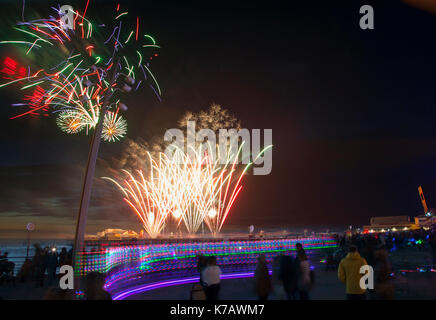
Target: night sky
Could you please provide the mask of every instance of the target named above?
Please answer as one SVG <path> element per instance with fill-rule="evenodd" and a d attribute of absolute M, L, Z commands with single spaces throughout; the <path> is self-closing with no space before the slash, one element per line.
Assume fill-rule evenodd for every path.
<path fill-rule="evenodd" d="M 128 138 L 149 140 L 171 128 L 185 111 L 206 109 L 212 103 L 217 103 L 228 109 L 240 120 L 243 128 L 273 129 L 273 170 L 269 176 L 247 176 L 244 187 L 223 231 L 231 230 L 230 226 L 245 228 L 251 224 L 261 228 L 339 227 L 368 224 L 370 217 L 389 215 L 416 215 L 422 213 L 416 187 L 422 185 L 430 207 L 436 202 L 436 136 L 435 125 L 436 45 L 434 39 L 436 16 L 396 1 L 348 1 L 306 1 L 289 4 L 274 1 L 260 2 L 174 2 L 158 1 L 146 4 L 138 1 L 119 1 L 126 10 L 137 13 L 144 22 L 144 30 L 154 35 L 162 48 L 152 67 L 162 89 L 162 102 L 158 101 L 151 90 L 145 87 L 124 99 L 130 109 L 124 114 L 129 124 Z M 25 223 L 35 221 L 40 237 L 59 237 L 73 235 L 90 138 L 84 135 L 66 135 L 57 128 L 54 117 L 8 120 L 18 112 L 10 105 L 20 99 L 18 93 L 2 87 L 0 115 L 0 238 L 24 236 Z M 122 202 L 119 192 L 101 181 L 96 180 L 88 224 L 89 234 L 110 227 L 141 229 L 138 221 Z M 104 164 L 121 156 L 125 141 L 102 145 L 97 177 L 104 175 Z M 3 13 L 9 17 L 0 21 L 1 36 L 21 15 L 21 0 L 9 1 Z M 375 11 L 375 30 L 361 30 L 359 9 L 362 4 L 372 4 Z M 87 15 L 104 18 L 104 11 L 112 10 L 116 2 L 91 0 Z M 57 1 L 26 0 L 26 8 L 49 14 Z M 77 7 L 84 7 L 84 1 L 62 1 Z M 1 59 L 10 54 L 7 49 L 1 48 Z"/>

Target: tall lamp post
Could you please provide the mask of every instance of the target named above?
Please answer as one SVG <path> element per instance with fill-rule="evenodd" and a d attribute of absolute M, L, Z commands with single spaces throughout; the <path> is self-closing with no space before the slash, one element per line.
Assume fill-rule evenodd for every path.
<path fill-rule="evenodd" d="M 98 153 L 101 140 L 104 116 L 107 110 L 112 94 L 108 93 L 104 99 L 100 114 L 99 119 L 94 131 L 88 158 L 84 182 L 82 190 L 79 212 L 76 226 L 74 247 L 73 248 L 73 265 L 76 270 L 79 255 L 83 247 L 85 234 L 87 217 L 92 188 L 93 181 Z M 119 57 L 115 63 L 113 69 L 110 82 L 110 86 L 111 88 L 116 81 L 119 64 Z M 80 277 L 75 271 L 75 277 L 74 281 L 76 290 L 80 285 Z"/>
<path fill-rule="evenodd" d="M 30 222 L 26 225 L 27 239 L 27 245 L 26 256 L 26 260 L 29 256 L 30 240 L 30 233 L 35 230 L 35 225 L 31 222 Z"/>
<path fill-rule="evenodd" d="M 31 109 L 13 118 L 24 116 L 39 110 L 37 113 L 54 108 L 59 109 L 58 126 L 67 133 L 76 133 L 85 128 L 90 129 L 95 126 L 91 142 L 81 196 L 79 212 L 76 226 L 73 253 L 73 267 L 78 266 L 80 252 L 83 248 L 87 216 L 96 164 L 101 138 L 113 139 L 116 135 L 112 132 L 112 138 L 107 138 L 110 130 L 102 131 L 109 126 L 125 126 L 123 122 L 119 123 L 120 117 L 116 121 L 114 115 L 108 116 L 108 109 L 112 106 L 111 99 L 115 91 L 130 92 L 136 79 L 134 68 L 142 71 L 146 81 L 149 77 L 156 84 L 150 86 L 160 98 L 160 89 L 156 79 L 150 70 L 140 50 L 155 50 L 160 47 L 151 35 L 140 35 L 140 19 L 136 16 L 136 24 L 124 24 L 128 33 L 121 31 L 122 21 L 129 12 L 120 13 L 118 4 L 113 26 L 93 23 L 86 17 L 88 2 L 82 14 L 67 4 L 55 9 L 60 19 L 50 16 L 50 18 L 19 22 L 17 30 L 22 32 L 21 37 L 32 37 L 31 42 L 18 40 L 8 41 L 0 41 L 0 44 L 8 44 L 31 45 L 26 55 L 33 50 L 40 49 L 41 54 L 29 55 L 29 61 L 35 62 L 35 67 L 39 69 L 34 75 L 30 76 L 30 65 L 28 76 L 14 79 L 6 83 L 0 84 L 0 88 L 6 86 L 25 82 L 20 90 L 35 90 L 34 86 L 38 85 L 38 98 L 34 92 L 32 99 L 21 104 Z M 123 111 L 128 110 L 126 106 L 118 100 L 115 104 Z M 93 31 L 97 26 L 102 32 L 93 38 Z M 124 76 L 125 83 L 121 84 L 117 79 L 120 74 Z M 53 67 L 51 57 L 55 57 L 57 65 Z M 77 274 L 75 271 L 75 285 L 79 286 Z M 101 44 L 100 50 L 89 43 Z M 113 46 L 112 55 L 106 55 Z M 126 74 L 121 72 L 120 67 L 127 70 Z M 99 84 L 91 81 L 98 77 Z M 139 80 L 135 91 L 143 81 Z M 127 58 L 129 51 L 134 57 Z M 105 33 L 109 36 L 104 42 Z M 119 133 L 117 139 L 125 134 Z M 63 58 L 58 64 L 59 56 Z M 143 46 L 138 45 L 144 40 Z"/>

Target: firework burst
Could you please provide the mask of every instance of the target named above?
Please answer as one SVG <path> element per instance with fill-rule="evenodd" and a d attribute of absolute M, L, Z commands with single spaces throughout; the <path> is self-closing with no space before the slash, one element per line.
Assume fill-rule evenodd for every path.
<path fill-rule="evenodd" d="M 103 177 L 117 185 L 124 195 L 124 199 L 141 220 L 146 231 L 153 238 L 157 237 L 163 228 L 168 218 L 172 216 L 179 221 L 183 221 L 188 233 L 193 234 L 197 232 L 203 222 L 205 223 L 213 234 L 218 234 L 223 226 L 236 200 L 242 189 L 242 179 L 251 164 L 238 168 L 238 160 L 241 150 L 242 144 L 237 153 L 227 152 L 227 160 L 224 165 L 220 164 L 219 157 L 212 159 L 210 150 L 195 149 L 193 153 L 189 155 L 180 149 L 176 148 L 170 158 L 165 153 L 160 153 L 155 160 L 151 154 L 147 153 L 150 164 L 145 176 L 142 170 L 136 170 L 136 177 L 127 170 L 121 170 L 127 177 L 120 184 L 113 178 Z M 270 146 L 262 151 L 259 155 L 266 151 Z"/>
<path fill-rule="evenodd" d="M 5 60 L 5 67 L 0 70 L 6 80 L 0 87 L 17 85 L 23 93 L 23 102 L 15 105 L 28 109 L 12 118 L 17 118 L 49 111 L 59 112 L 57 123 L 64 132 L 73 134 L 84 131 L 88 134 L 98 121 L 100 110 L 106 97 L 110 95 L 109 110 L 116 110 L 104 116 L 105 125 L 103 139 L 112 142 L 119 140 L 126 134 L 126 121 L 117 113 L 121 103 L 117 95 L 122 92 L 136 91 L 142 83 L 147 82 L 160 100 L 161 90 L 155 77 L 150 68 L 151 59 L 159 55 L 155 52 L 160 48 L 152 36 L 141 33 L 140 18 L 135 16 L 129 21 L 129 12 L 123 11 L 119 4 L 115 7 L 113 20 L 103 24 L 99 24 L 87 18 L 87 13 L 91 7 L 90 1 L 87 0 L 83 11 L 76 10 L 68 6 L 54 8 L 56 14 L 45 19 L 40 19 L 18 23 L 13 31 L 14 39 L 0 42 L 3 45 L 18 46 L 25 49 L 25 60 L 31 62 L 30 66 L 18 68 L 15 59 Z M 109 77 L 113 68 L 118 68 L 112 83 Z"/>
<path fill-rule="evenodd" d="M 71 110 L 64 110 L 60 112 L 56 120 L 57 124 L 62 131 L 71 134 L 75 134 L 85 129 L 87 133 L 91 129 L 95 127 L 98 121 L 99 113 L 94 114 L 95 117 L 91 117 L 88 113 L 81 112 L 73 109 Z M 127 121 L 120 115 L 116 112 L 108 111 L 104 116 L 102 132 L 102 137 L 105 141 L 112 142 L 119 140 L 124 137 L 127 132 Z"/>
<path fill-rule="evenodd" d="M 56 121 L 59 128 L 64 132 L 71 134 L 75 134 L 81 131 L 87 127 L 84 120 L 83 114 L 75 110 L 65 110 L 60 112 L 58 116 Z"/>
<path fill-rule="evenodd" d="M 102 136 L 105 141 L 113 142 L 118 140 L 122 138 L 126 135 L 127 131 L 127 121 L 121 117 L 118 113 L 118 109 L 115 113 L 110 111 L 106 114 L 104 119 L 102 132 Z"/>
<path fill-rule="evenodd" d="M 121 170 L 126 177 L 121 184 L 111 178 L 104 177 L 117 185 L 124 195 L 124 200 L 136 214 L 141 221 L 146 232 L 152 238 L 156 238 L 161 232 L 165 224 L 165 222 L 171 210 L 171 196 L 173 192 L 171 183 L 167 179 L 169 175 L 167 174 L 168 168 L 166 168 L 166 160 L 163 156 L 157 161 L 153 160 L 149 153 L 150 167 L 149 175 L 147 180 L 141 170 L 136 170 L 136 177 L 127 170 Z"/>

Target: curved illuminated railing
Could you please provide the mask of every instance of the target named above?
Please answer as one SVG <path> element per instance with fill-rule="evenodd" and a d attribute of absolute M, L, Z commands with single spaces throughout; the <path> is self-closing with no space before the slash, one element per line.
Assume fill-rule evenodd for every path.
<path fill-rule="evenodd" d="M 271 262 L 274 257 L 280 253 L 286 254 L 294 250 L 297 242 L 302 244 L 306 251 L 310 254 L 321 249 L 332 248 L 337 246 L 335 239 L 331 237 L 312 237 L 308 238 L 280 239 L 249 240 L 204 241 L 151 244 L 137 241 L 113 243 L 95 243 L 87 246 L 88 251 L 82 253 L 75 270 L 82 276 L 94 271 L 102 272 L 107 275 L 105 287 L 117 297 L 123 297 L 122 293 L 137 289 L 139 283 L 146 283 L 138 287 L 146 290 L 179 283 L 188 283 L 198 281 L 195 276 L 198 255 L 202 254 L 206 256 L 216 256 L 218 265 L 236 270 L 241 266 L 255 265 L 258 255 L 262 253 L 266 255 L 267 261 Z M 243 275 L 252 274 L 252 272 L 229 272 L 228 276 Z"/>
<path fill-rule="evenodd" d="M 149 291 L 161 288 L 172 286 L 187 284 L 199 282 L 199 276 L 195 276 L 193 277 L 187 277 L 175 279 L 165 280 L 145 284 L 131 288 L 128 288 L 116 294 L 111 298 L 114 300 L 123 300 L 133 295 L 135 295 Z M 238 272 L 234 273 L 228 273 L 220 275 L 221 280 L 230 279 L 248 278 L 254 276 L 254 272 Z M 272 274 L 271 270 L 269 273 Z"/>

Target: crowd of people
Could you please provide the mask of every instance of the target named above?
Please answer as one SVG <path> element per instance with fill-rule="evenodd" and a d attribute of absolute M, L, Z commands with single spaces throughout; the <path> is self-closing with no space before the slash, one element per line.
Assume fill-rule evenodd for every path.
<path fill-rule="evenodd" d="M 390 251 L 403 249 L 412 246 L 420 250 L 429 247 L 435 260 L 435 231 L 427 231 L 419 230 L 410 232 L 379 234 L 371 234 L 337 237 L 338 249 L 333 255 L 333 261 L 337 261 L 333 268 L 337 271 L 338 281 L 344 283 L 345 298 L 351 300 L 377 299 L 386 300 L 394 299 L 394 288 L 392 282 L 392 267 L 389 261 L 388 255 Z M 295 245 L 295 254 L 287 254 L 284 248 L 273 259 L 270 273 L 265 253 L 258 256 L 253 282 L 255 294 L 259 300 L 266 300 L 270 298 L 296 300 L 309 300 L 311 291 L 315 282 L 315 274 L 301 242 Z M 191 299 L 213 301 L 218 300 L 221 287 L 221 269 L 217 264 L 217 258 L 213 256 L 198 255 L 197 267 L 200 277 L 199 283 L 194 284 L 191 290 Z M 104 278 L 102 274 L 93 273 L 87 276 L 85 288 L 85 298 L 101 300 L 110 299 L 110 295 L 104 290 Z M 361 285 L 361 267 L 367 265 L 372 266 L 374 271 L 374 286 L 364 289 Z"/>
<path fill-rule="evenodd" d="M 63 247 L 59 253 L 54 249 L 50 249 L 49 247 L 42 248 L 39 244 L 34 244 L 35 252 L 33 258 L 26 258 L 21 268 L 14 279 L 22 283 L 34 282 L 36 287 L 43 287 L 45 282 L 49 285 L 55 284 L 55 280 L 57 277 L 57 268 L 63 265 L 71 265 L 72 261 L 72 250 L 68 251 Z M 0 257 L 0 274 L 8 273 L 8 275 L 13 276 L 14 272 L 15 264 L 8 260 L 8 254 L 6 251 L 5 254 Z"/>
<path fill-rule="evenodd" d="M 436 262 L 436 231 L 415 230 L 417 231 L 364 234 L 357 234 L 350 236 L 336 236 L 338 246 L 336 250 L 327 255 L 326 264 L 326 270 L 336 270 L 338 279 L 344 284 L 345 298 L 351 300 L 361 300 L 368 299 L 389 300 L 394 299 L 394 287 L 392 279 L 393 269 L 389 260 L 389 252 L 412 247 L 418 251 L 427 250 L 431 252 L 434 266 Z M 265 254 L 260 254 L 257 259 L 253 283 L 253 291 L 259 300 L 266 300 L 270 298 L 296 300 L 308 300 L 315 281 L 315 275 L 306 253 L 301 243 L 297 243 L 295 247 L 295 254 L 289 254 L 284 247 L 279 252 L 271 261 L 271 271 Z M 68 251 L 64 248 L 59 252 L 48 247 L 43 248 L 36 243 L 34 257 L 26 259 L 15 279 L 24 283 L 34 283 L 35 287 L 44 287 L 45 284 L 50 286 L 46 295 L 46 299 L 76 299 L 71 290 L 62 290 L 57 287 L 57 268 L 66 265 L 72 265 L 72 250 Z M 215 301 L 219 299 L 222 272 L 215 256 L 198 255 L 197 268 L 201 280 L 191 288 L 191 299 Z M 110 300 L 112 296 L 104 289 L 105 275 L 97 272 L 92 272 L 86 276 L 84 286 L 84 298 L 92 300 Z M 13 275 L 14 263 L 8 260 L 8 252 L 0 254 L 0 279 Z M 374 277 L 373 285 L 362 287 L 362 266 L 372 266 Z"/>
<path fill-rule="evenodd" d="M 72 265 L 72 248 L 68 252 L 65 247 L 59 252 L 48 247 L 43 248 L 38 244 L 34 245 L 35 252 L 32 258 L 26 258 L 18 274 L 14 277 L 13 275 L 15 264 L 8 260 L 8 251 L 0 255 L 0 277 L 7 274 L 21 283 L 34 283 L 36 287 L 44 287 L 48 286 L 44 298 L 48 300 L 72 300 L 77 298 L 73 290 L 64 290 L 59 287 L 57 279 L 57 269 L 65 265 Z M 111 300 L 111 296 L 104 288 L 105 278 L 105 274 L 97 272 L 91 272 L 85 277 L 83 291 L 84 298 L 88 300 Z"/>
<path fill-rule="evenodd" d="M 3 255 L 0 251 L 0 284 L 6 282 L 10 281 L 14 281 L 13 272 L 14 272 L 15 264 L 12 262 L 8 260 L 8 252 L 4 252 Z"/>
<path fill-rule="evenodd" d="M 337 272 L 337 277 L 344 285 L 346 299 L 351 300 L 390 300 L 394 299 L 393 269 L 389 259 L 389 252 L 412 247 L 418 251 L 429 250 L 432 255 L 432 264 L 436 264 L 436 230 L 420 230 L 397 232 L 336 236 L 338 247 L 336 251 L 328 254 L 326 261 L 326 270 L 333 270 Z M 273 296 L 275 299 L 306 300 L 310 298 L 310 293 L 315 281 L 314 272 L 301 243 L 296 243 L 296 256 L 288 254 L 283 250 L 273 259 L 270 273 L 266 257 L 263 253 L 258 256 L 254 277 L 255 293 L 259 300 L 265 300 Z M 216 264 L 216 257 L 207 257 L 200 255 L 198 259 L 198 270 L 200 274 L 200 284 L 196 284 L 192 287 L 191 299 L 217 300 L 219 294 L 220 282 L 219 276 L 222 272 Z M 367 269 L 361 270 L 362 265 L 372 267 L 372 280 L 366 280 L 365 285 L 361 283 L 363 275 L 368 272 Z"/>
<path fill-rule="evenodd" d="M 309 293 L 314 281 L 313 271 L 311 269 L 310 264 L 305 251 L 301 243 L 296 243 L 296 254 L 294 258 L 292 255 L 285 255 L 282 249 L 279 255 L 274 258 L 272 264 L 272 282 L 273 286 L 268 295 L 272 293 L 276 296 L 274 297 L 281 299 L 281 298 L 307 300 L 309 299 Z M 255 276 L 256 283 L 261 281 Z M 258 293 L 258 297 L 260 297 L 259 292 Z"/>
<path fill-rule="evenodd" d="M 346 286 L 346 295 L 348 300 L 376 299 L 379 300 L 394 300 L 393 269 L 388 257 L 390 252 L 412 247 L 419 251 L 427 249 L 431 252 L 432 258 L 432 264 L 436 264 L 436 234 L 435 230 L 427 230 L 419 229 L 419 230 L 382 233 L 355 234 L 350 237 L 345 236 L 337 237 L 339 247 L 337 251 L 327 259 L 327 262 L 335 262 L 340 261 L 338 265 L 338 277 Z M 367 265 L 372 266 L 374 284 L 363 290 L 360 282 L 362 277 L 361 267 Z"/>
<path fill-rule="evenodd" d="M 357 246 L 359 251 L 364 250 L 374 250 L 374 247 L 380 246 L 384 246 L 389 252 L 395 250 L 401 250 L 409 247 L 413 247 L 420 251 L 424 250 L 428 246 L 433 254 L 433 258 L 435 258 L 435 242 L 436 230 L 434 229 L 427 230 L 421 229 L 416 230 L 378 233 L 355 234 L 350 237 L 345 236 L 336 236 L 338 242 L 341 249 L 345 249 L 351 244 Z"/>
<path fill-rule="evenodd" d="M 297 252 L 295 258 L 290 255 L 286 255 L 282 249 L 280 254 L 274 258 L 272 276 L 270 274 L 266 257 L 263 253 L 258 256 L 256 268 L 254 274 L 254 291 L 259 300 L 266 300 L 274 293 L 279 296 L 285 296 L 289 299 L 295 299 L 308 300 L 311 287 L 314 280 L 313 272 L 303 246 L 297 242 L 296 249 Z M 191 299 L 196 300 L 206 300 L 213 301 L 218 299 L 220 288 L 220 280 L 221 270 L 217 263 L 216 256 L 211 256 L 207 257 L 199 254 L 198 259 L 197 269 L 200 275 L 200 283 L 193 286 L 191 290 Z"/>

